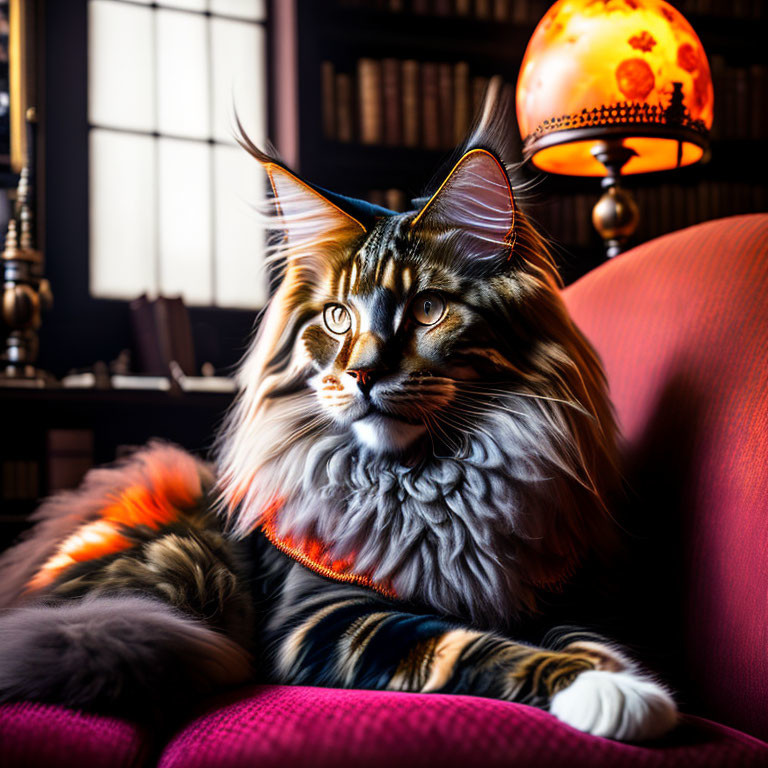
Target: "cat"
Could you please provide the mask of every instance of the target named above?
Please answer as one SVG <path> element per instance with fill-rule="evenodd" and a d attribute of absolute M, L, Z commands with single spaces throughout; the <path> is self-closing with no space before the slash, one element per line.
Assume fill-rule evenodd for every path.
<path fill-rule="evenodd" d="M 436 191 L 415 211 L 397 214 L 314 187 L 242 136 L 240 141 L 267 173 L 274 199 L 272 265 L 283 276 L 239 372 L 239 395 L 218 440 L 216 479 L 206 465 L 172 446 L 154 444 L 116 467 L 91 472 L 82 489 L 47 501 L 31 536 L 0 559 L 0 649 L 0 699 L 21 698 L 141 713 L 143 696 L 159 708 L 257 677 L 280 683 L 478 695 L 537 705 L 581 731 L 620 740 L 656 739 L 674 727 L 678 713 L 670 693 L 613 644 L 588 633 L 555 629 L 541 647 L 511 639 L 544 596 L 560 589 L 587 560 L 607 554 L 617 538 L 607 499 L 617 483 L 616 429 L 597 355 L 569 318 L 560 296 L 559 278 L 546 246 L 518 205 L 505 159 L 503 105 L 491 96 L 478 127 Z"/>

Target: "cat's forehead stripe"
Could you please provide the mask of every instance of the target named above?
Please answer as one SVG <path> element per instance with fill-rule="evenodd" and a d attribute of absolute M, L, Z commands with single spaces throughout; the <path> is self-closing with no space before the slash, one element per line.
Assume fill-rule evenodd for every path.
<path fill-rule="evenodd" d="M 408 266 L 402 267 L 401 274 L 400 273 L 402 288 L 404 293 L 407 293 L 410 289 L 413 282 L 413 275 L 410 267 Z"/>
<path fill-rule="evenodd" d="M 397 287 L 396 281 L 397 271 L 395 262 L 393 257 L 390 256 L 379 280 L 378 283 L 381 287 L 388 289 L 393 292 L 395 292 Z"/>

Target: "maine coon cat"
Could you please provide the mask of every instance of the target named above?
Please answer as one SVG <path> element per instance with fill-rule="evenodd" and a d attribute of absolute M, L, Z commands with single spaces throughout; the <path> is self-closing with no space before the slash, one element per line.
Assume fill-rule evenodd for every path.
<path fill-rule="evenodd" d="M 283 276 L 239 373 L 240 393 L 219 440 L 217 476 L 180 450 L 155 444 L 116 468 L 93 472 L 82 490 L 48 501 L 36 532 L 0 562 L 5 612 L 0 618 L 0 696 L 57 701 L 77 706 L 139 708 L 144 696 L 160 704 L 246 680 L 257 673 L 283 683 L 482 695 L 534 704 L 585 732 L 627 740 L 658 737 L 674 726 L 677 711 L 668 693 L 614 646 L 586 633 L 553 632 L 543 648 L 514 640 L 515 631 L 547 592 L 558 588 L 589 558 L 611 547 L 616 532 L 605 501 L 616 480 L 615 429 L 599 361 L 563 308 L 557 274 L 544 244 L 519 208 L 497 139 L 502 130 L 491 99 L 481 126 L 444 180 L 420 209 L 398 215 L 316 189 L 243 138 L 243 143 L 268 174 L 274 196 L 275 262 Z"/>

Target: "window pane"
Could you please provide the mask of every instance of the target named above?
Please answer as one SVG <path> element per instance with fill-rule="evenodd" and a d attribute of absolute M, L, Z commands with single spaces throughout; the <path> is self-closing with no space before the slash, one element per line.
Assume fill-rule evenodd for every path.
<path fill-rule="evenodd" d="M 92 294 L 99 297 L 132 299 L 144 292 L 156 293 L 155 262 L 156 244 L 154 182 L 154 138 L 94 129 L 90 134 L 90 281 Z"/>
<path fill-rule="evenodd" d="M 206 18 L 200 15 L 168 11 L 157 11 L 158 91 L 159 131 L 176 135 L 208 139 L 209 134 L 208 63 Z"/>
<path fill-rule="evenodd" d="M 210 304 L 212 299 L 210 154 L 212 148 L 206 143 L 169 139 L 159 139 L 159 204 L 160 292 L 169 296 L 181 294 L 188 304 Z"/>
<path fill-rule="evenodd" d="M 265 236 L 251 207 L 264 197 L 264 175 L 257 163 L 239 148 L 220 146 L 215 148 L 216 282 L 216 303 L 221 306 L 247 308 L 261 308 L 267 301 L 267 286 L 264 259 Z"/>
<path fill-rule="evenodd" d="M 239 18 L 255 20 L 263 20 L 265 17 L 265 4 L 264 0 L 210 0 L 210 11 L 213 13 L 234 16 Z"/>
<path fill-rule="evenodd" d="M 177 8 L 196 11 L 206 11 L 206 0 L 161 0 L 157 3 L 160 6 Z"/>
<path fill-rule="evenodd" d="M 89 86 L 89 120 L 93 124 L 141 130 L 155 130 L 154 100 L 153 18 L 151 9 L 123 3 L 92 0 L 89 5 Z"/>
<path fill-rule="evenodd" d="M 213 114 L 214 136 L 217 140 L 232 142 L 233 132 L 233 103 L 236 108 L 242 122 L 254 142 L 263 147 L 265 135 L 265 34 L 263 26 L 215 18 L 211 20 L 212 30 L 213 76 Z"/>

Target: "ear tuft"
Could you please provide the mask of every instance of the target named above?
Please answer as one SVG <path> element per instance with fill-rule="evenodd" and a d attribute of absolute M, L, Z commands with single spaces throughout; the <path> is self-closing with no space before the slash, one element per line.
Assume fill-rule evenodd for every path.
<path fill-rule="evenodd" d="M 515 201 L 508 175 L 501 162 L 486 149 L 472 149 L 462 156 L 443 183 L 412 222 L 411 226 L 421 233 L 435 236 L 456 233 L 460 247 L 459 257 L 476 267 L 478 263 L 509 259 L 514 244 L 515 224 Z"/>
<path fill-rule="evenodd" d="M 279 249 L 280 253 L 285 253 L 290 261 L 301 262 L 317 276 L 332 254 L 367 232 L 363 224 L 289 170 L 276 159 L 260 149 L 250 140 L 236 115 L 236 120 L 239 133 L 236 138 L 239 144 L 257 160 L 268 176 L 272 190 L 275 213 L 275 225 L 270 221 L 270 228 L 284 231 L 286 249 Z"/>

